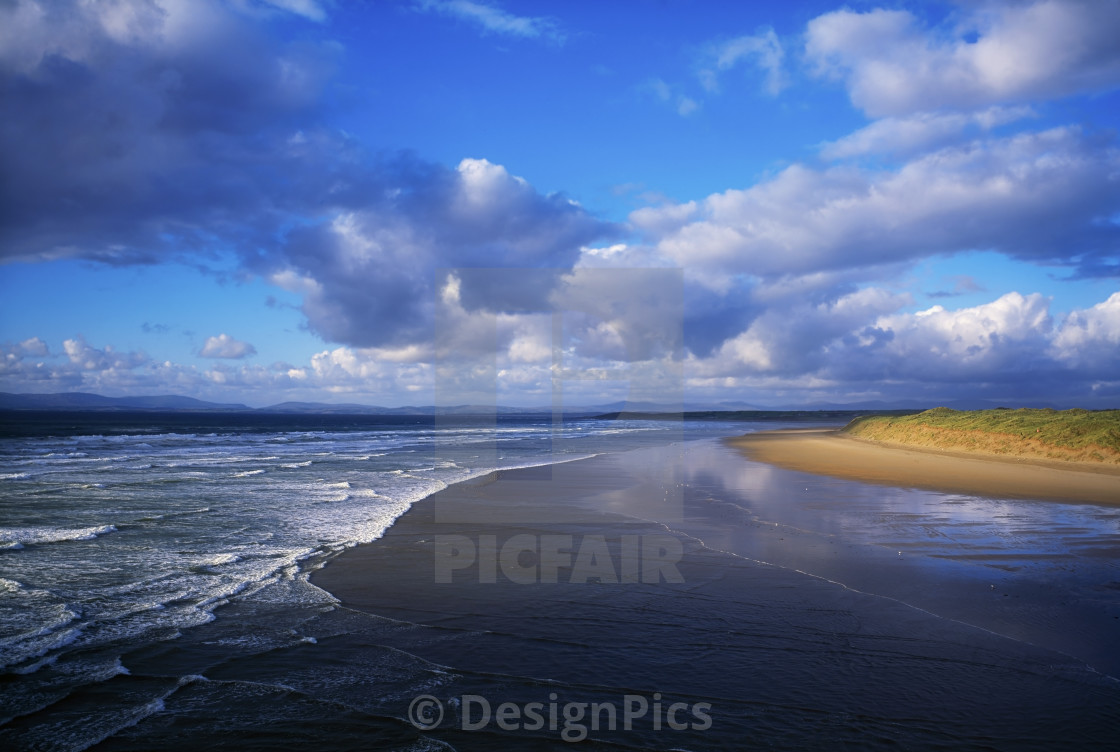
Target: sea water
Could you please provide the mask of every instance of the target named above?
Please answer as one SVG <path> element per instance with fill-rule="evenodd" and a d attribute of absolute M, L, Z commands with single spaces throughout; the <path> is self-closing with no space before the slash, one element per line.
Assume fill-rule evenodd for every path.
<path fill-rule="evenodd" d="M 736 433 L 729 424 L 582 419 L 558 422 L 550 416 L 481 418 L 390 416 L 304 416 L 9 413 L 0 429 L 0 672 L 0 740 L 26 748 L 81 750 L 161 709 L 167 695 L 196 680 L 187 674 L 144 686 L 108 680 L 130 674 L 123 656 L 176 640 L 226 610 L 230 615 L 212 652 L 239 654 L 301 639 L 273 628 L 277 609 L 297 616 L 331 607 L 335 599 L 307 583 L 307 573 L 347 547 L 375 540 L 413 503 L 451 484 L 499 469 L 530 466 L 680 440 L 685 429 L 691 438 Z M 250 614 L 269 614 L 254 628 Z"/>

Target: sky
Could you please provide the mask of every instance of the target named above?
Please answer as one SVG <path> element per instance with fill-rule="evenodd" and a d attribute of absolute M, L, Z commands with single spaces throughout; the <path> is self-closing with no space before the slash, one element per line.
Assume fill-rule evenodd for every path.
<path fill-rule="evenodd" d="M 535 0 L 0 0 L 0 392 L 96 392 L 111 396 L 174 394 L 259 407 L 287 401 L 380 404 L 596 404 L 624 399 L 695 405 L 982 404 L 1120 408 L 1120 0 L 739 3 L 644 0 L 605 3 Z"/>

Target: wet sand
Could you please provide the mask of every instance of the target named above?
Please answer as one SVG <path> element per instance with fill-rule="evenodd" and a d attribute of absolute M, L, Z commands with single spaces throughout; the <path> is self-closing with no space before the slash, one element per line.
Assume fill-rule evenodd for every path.
<path fill-rule="evenodd" d="M 761 432 L 727 440 L 749 458 L 794 470 L 884 485 L 983 495 L 1004 498 L 1043 499 L 1120 505 L 1120 468 L 1084 463 L 1068 463 L 1013 459 L 888 445 L 847 436 L 836 429 L 812 429 Z"/>
<path fill-rule="evenodd" d="M 1047 590 L 999 592 L 958 571 L 978 566 L 940 559 L 953 545 L 927 555 L 903 555 L 843 531 L 819 533 L 792 519 L 766 521 L 768 504 L 784 514 L 796 507 L 834 529 L 856 484 L 809 487 L 803 476 L 750 463 L 718 443 L 637 451 L 540 468 L 506 471 L 450 488 L 414 505 L 378 541 L 348 551 L 312 576 L 312 582 L 336 595 L 344 608 L 388 618 L 408 627 L 382 634 L 376 643 L 432 663 L 431 693 L 449 708 L 446 720 L 427 734 L 462 750 L 514 745 L 522 749 L 563 749 L 557 730 L 496 729 L 462 730 L 454 698 L 475 693 L 498 702 L 622 702 L 625 695 L 640 695 L 651 703 L 710 704 L 711 727 L 670 730 L 646 717 L 631 728 L 588 732 L 600 748 L 831 749 L 838 745 L 869 749 L 981 746 L 998 749 L 1107 746 L 1120 730 L 1120 684 L 1067 654 L 1041 646 L 1072 631 L 1108 654 L 1116 632 L 1111 612 L 1083 622 L 1079 613 L 1063 616 L 1057 598 Z M 1014 639 L 971 624 L 1046 613 Z M 906 601 L 928 595 L 954 613 L 948 617 Z M 679 542 L 679 557 L 663 550 L 666 537 Z M 401 697 L 398 717 L 404 717 L 410 697 Z M 650 579 L 643 554 L 654 560 Z M 643 552 L 643 539 L 659 545 Z"/>

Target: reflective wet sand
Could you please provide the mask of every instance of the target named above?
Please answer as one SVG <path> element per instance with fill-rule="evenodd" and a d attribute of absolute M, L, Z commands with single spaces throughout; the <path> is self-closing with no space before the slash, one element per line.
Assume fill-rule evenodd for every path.
<path fill-rule="evenodd" d="M 477 692 L 521 703 L 548 692 L 589 702 L 605 702 L 630 693 L 712 704 L 713 727 L 669 733 L 647 727 L 590 734 L 607 747 L 738 749 L 753 743 L 777 748 L 986 746 L 1007 749 L 1105 745 L 1120 732 L 1120 604 L 1120 508 L 1006 499 L 891 488 L 793 471 L 744 459 L 739 452 L 715 440 L 603 456 L 543 469 L 511 471 L 449 489 L 414 506 L 379 541 L 350 551 L 313 576 L 313 582 L 338 596 L 345 607 L 412 625 L 381 642 L 439 665 L 447 674 L 434 695 Z M 626 582 L 627 541 L 665 535 L 680 540 L 679 582 Z M 482 749 L 499 738 L 527 749 L 550 749 L 556 734 L 494 729 L 465 732 L 452 719 L 429 733 L 459 749 Z M 601 541 L 600 578 L 573 577 L 587 541 Z M 457 558 L 446 582 L 447 564 L 447 538 L 477 543 L 473 559 Z M 545 552 L 571 537 L 569 566 Z M 510 554 L 501 550 L 512 540 L 537 550 Z M 439 522 L 441 508 L 473 522 Z M 506 575 L 532 571 L 537 579 L 518 583 Z"/>

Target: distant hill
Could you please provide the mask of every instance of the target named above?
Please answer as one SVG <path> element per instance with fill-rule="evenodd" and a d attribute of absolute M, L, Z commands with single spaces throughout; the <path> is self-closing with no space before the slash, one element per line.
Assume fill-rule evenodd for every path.
<path fill-rule="evenodd" d="M 50 410 L 103 411 L 145 410 L 162 411 L 251 411 L 247 405 L 236 403 L 214 403 L 183 396 L 173 395 L 129 397 L 114 398 L 90 393 L 16 394 L 0 392 L 0 409 L 13 410 Z"/>
<path fill-rule="evenodd" d="M 310 413 L 327 414 L 425 414 L 422 408 L 401 408 L 397 409 L 351 403 L 335 404 L 290 401 L 258 409 L 257 412 L 264 412 L 278 414 L 306 414 Z"/>
<path fill-rule="evenodd" d="M 108 397 L 91 393 L 17 394 L 0 392 L 0 410 L 95 411 L 235 412 L 276 414 L 367 415 L 433 416 L 438 415 L 546 415 L 554 412 L 551 404 L 521 407 L 468 404 L 435 406 L 431 405 L 395 407 L 349 403 L 344 404 L 292 401 L 256 408 L 237 403 L 216 403 L 178 395 L 123 397 Z M 724 401 L 713 403 L 685 402 L 615 401 L 591 405 L 562 405 L 562 411 L 569 416 L 594 416 L 623 414 L 627 417 L 685 413 L 689 418 L 697 418 L 699 413 L 721 413 L 721 419 L 751 419 L 746 415 L 751 413 L 814 412 L 888 412 L 893 410 L 916 411 L 927 409 L 930 405 L 907 401 L 898 402 L 822 403 L 782 407 L 756 405 L 740 401 Z M 998 406 L 993 404 L 950 403 L 950 407 L 965 409 Z"/>
<path fill-rule="evenodd" d="M 24 394 L 0 393 L 0 410 L 93 411 L 163 411 L 208 412 L 215 411 L 281 414 L 374 415 L 482 415 L 496 413 L 502 415 L 536 415 L 553 413 L 552 405 L 521 407 L 464 404 L 447 406 L 414 406 L 390 407 L 352 403 L 344 404 L 290 401 L 255 409 L 240 403 L 215 403 L 177 395 L 126 397 L 110 397 L 89 393 Z M 589 406 L 562 406 L 563 413 L 570 415 L 600 415 L 606 413 L 679 413 L 683 410 L 700 411 L 756 410 L 761 408 L 742 402 L 723 402 L 715 404 L 662 404 L 648 401 L 638 402 L 617 401 Z"/>

